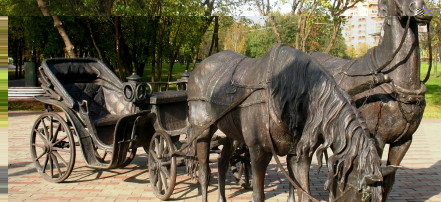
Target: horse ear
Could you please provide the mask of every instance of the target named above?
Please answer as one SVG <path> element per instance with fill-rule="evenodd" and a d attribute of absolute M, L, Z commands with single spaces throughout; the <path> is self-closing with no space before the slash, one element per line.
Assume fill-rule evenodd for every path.
<path fill-rule="evenodd" d="M 383 167 L 382 166 L 381 170 L 383 177 L 391 174 L 397 171 L 399 167 L 400 166 L 387 165 L 389 166 Z"/>
<path fill-rule="evenodd" d="M 387 0 L 379 0 L 378 11 L 378 15 L 379 17 L 383 17 L 387 16 Z"/>
<path fill-rule="evenodd" d="M 375 175 L 370 174 L 365 176 L 364 175 L 364 179 L 365 185 L 372 185 L 378 182 L 382 182 L 382 177 L 375 176 Z"/>

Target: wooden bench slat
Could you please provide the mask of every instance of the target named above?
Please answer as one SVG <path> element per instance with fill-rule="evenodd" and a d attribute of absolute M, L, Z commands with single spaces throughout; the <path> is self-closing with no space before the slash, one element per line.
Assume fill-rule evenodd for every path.
<path fill-rule="evenodd" d="M 45 95 L 45 91 L 40 87 L 9 87 L 8 90 L 8 102 L 33 102 L 38 101 L 33 97 L 38 96 Z"/>

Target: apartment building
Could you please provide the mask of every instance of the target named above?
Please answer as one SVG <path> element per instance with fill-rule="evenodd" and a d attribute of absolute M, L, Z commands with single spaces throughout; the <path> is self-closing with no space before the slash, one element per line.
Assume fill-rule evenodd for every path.
<path fill-rule="evenodd" d="M 366 44 L 369 48 L 377 45 L 380 38 L 380 33 L 383 23 L 383 18 L 378 16 L 378 0 L 367 0 L 358 3 L 352 8 L 347 10 L 343 15 L 347 17 L 348 19 L 347 23 L 344 26 L 344 36 L 346 40 L 348 46 L 356 47 L 362 44 Z"/>

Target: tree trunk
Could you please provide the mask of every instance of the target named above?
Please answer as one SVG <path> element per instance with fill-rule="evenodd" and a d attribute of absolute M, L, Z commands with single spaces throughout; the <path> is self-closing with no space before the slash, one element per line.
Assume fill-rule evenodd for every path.
<path fill-rule="evenodd" d="M 75 53 L 74 52 L 74 47 L 71 42 L 69 38 L 62 25 L 62 23 L 58 16 L 52 16 L 52 17 L 54 21 L 54 25 L 57 29 L 65 44 L 65 50 L 67 53 L 68 57 L 72 58 L 76 57 Z M 38 5 L 44 16 L 50 16 L 50 14 L 49 9 L 48 9 L 44 0 L 36 0 Z"/>
<path fill-rule="evenodd" d="M 335 22 L 334 20 L 333 27 L 333 33 L 330 41 L 325 51 L 325 53 L 327 53 L 328 54 L 332 48 L 335 43 L 335 41 L 337 37 L 338 33 L 340 30 L 341 22 L 342 22 L 339 16 L 338 19 L 337 18 Z"/>
<path fill-rule="evenodd" d="M 272 28 L 276 36 L 276 38 L 278 42 L 278 43 L 282 43 L 281 35 L 280 34 L 276 25 L 275 21 L 274 16 L 270 16 L 270 22 L 272 26 Z"/>
<path fill-rule="evenodd" d="M 76 56 L 74 51 L 74 47 L 71 42 L 69 38 L 62 25 L 62 23 L 58 16 L 52 16 L 52 17 L 54 21 L 54 25 L 57 29 L 65 44 L 65 49 L 69 58 L 75 58 Z"/>
<path fill-rule="evenodd" d="M 164 42 L 164 38 L 166 26 L 167 23 L 164 21 L 166 21 L 166 17 L 162 17 L 163 19 L 162 25 L 159 36 L 158 47 L 158 51 L 156 60 L 157 64 L 157 81 L 162 81 L 162 66 L 163 68 L 162 62 L 163 50 Z"/>
<path fill-rule="evenodd" d="M 439 58 L 438 53 L 438 48 L 439 47 L 435 48 L 435 53 L 434 68 L 434 77 L 437 78 L 437 70 L 438 56 Z"/>
<path fill-rule="evenodd" d="M 295 39 L 295 48 L 300 50 L 300 42 L 304 26 L 302 25 L 304 21 L 303 19 L 304 17 L 300 15 L 298 21 L 297 33 Z"/>
<path fill-rule="evenodd" d="M 123 48 L 121 43 L 122 41 L 122 37 L 121 21 L 120 16 L 116 16 L 114 21 L 115 27 L 115 38 L 116 36 L 115 43 L 117 44 L 115 44 L 117 59 L 117 64 L 119 71 L 119 75 L 121 80 L 125 80 L 125 79 L 127 76 L 126 68 L 124 67 L 123 56 Z"/>
<path fill-rule="evenodd" d="M 114 0 L 100 0 L 98 1 L 99 3 L 99 10 L 100 14 L 101 14 L 105 13 L 107 16 L 111 16 L 112 12 L 112 11 Z"/>
<path fill-rule="evenodd" d="M 181 42 L 180 41 L 178 45 L 177 43 L 177 39 L 180 34 L 180 30 L 182 23 L 182 18 L 179 22 L 177 30 L 174 37 L 173 42 L 172 50 L 170 54 L 170 65 L 168 74 L 167 79 L 168 82 L 170 82 L 172 78 L 173 67 L 176 59 L 178 55 L 181 44 Z M 168 87 L 167 85 L 167 89 L 168 91 Z"/>
<path fill-rule="evenodd" d="M 95 40 L 92 29 L 90 24 L 89 17 L 88 19 L 87 17 L 86 22 L 89 32 L 90 36 L 94 47 L 97 52 L 98 56 L 101 61 L 104 61 L 104 59 L 101 52 L 99 47 L 98 46 Z"/>
<path fill-rule="evenodd" d="M 50 16 L 50 13 L 48 8 L 47 7 L 45 2 L 43 1 L 45 0 L 36 0 L 36 1 L 38 5 L 38 6 L 42 12 L 44 16 Z"/>
<path fill-rule="evenodd" d="M 157 17 L 154 17 L 153 26 L 152 25 L 154 32 L 153 30 L 153 34 L 152 39 L 153 39 L 152 44 L 152 56 L 151 65 L 152 63 L 151 72 L 151 81 L 154 82 L 156 81 L 156 62 L 156 58 L 157 36 L 157 32 L 159 24 L 159 16 L 155 16 Z"/>
<path fill-rule="evenodd" d="M 198 56 L 199 50 L 198 48 L 193 48 L 193 53 L 192 64 L 191 71 L 195 68 Z"/>
<path fill-rule="evenodd" d="M 214 29 L 212 37 L 212 39 L 208 55 L 212 55 L 213 51 L 213 47 L 214 48 L 214 52 L 217 53 L 219 51 L 218 46 L 218 39 L 219 41 L 218 35 L 219 21 L 218 23 L 219 17 L 217 16 L 215 16 L 214 19 L 215 22 Z"/>

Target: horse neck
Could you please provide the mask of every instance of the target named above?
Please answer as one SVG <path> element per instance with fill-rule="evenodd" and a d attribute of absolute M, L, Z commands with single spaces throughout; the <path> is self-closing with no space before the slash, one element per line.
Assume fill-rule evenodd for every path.
<path fill-rule="evenodd" d="M 389 74 L 389 75 L 396 85 L 411 90 L 415 90 L 420 88 L 420 61 L 419 52 L 418 29 L 417 23 L 411 20 L 404 43 L 399 51 L 393 60 L 383 71 Z M 395 51 L 399 46 L 406 28 L 407 17 L 400 21 L 400 17 L 394 16 L 385 18 L 385 23 L 383 27 L 383 35 L 380 43 L 376 49 L 376 57 L 378 66 L 383 65 L 392 58 Z"/>

